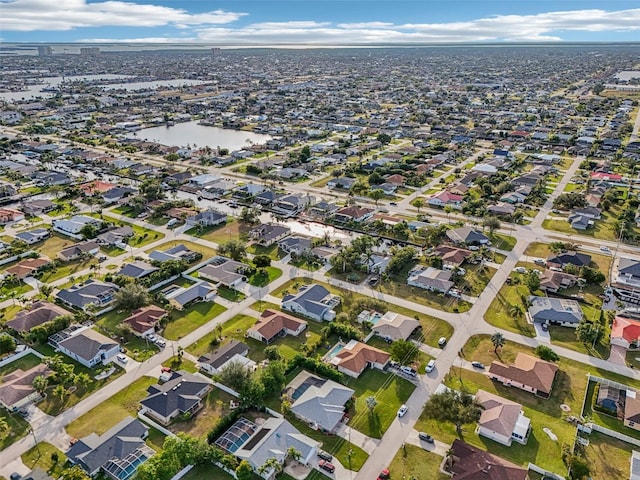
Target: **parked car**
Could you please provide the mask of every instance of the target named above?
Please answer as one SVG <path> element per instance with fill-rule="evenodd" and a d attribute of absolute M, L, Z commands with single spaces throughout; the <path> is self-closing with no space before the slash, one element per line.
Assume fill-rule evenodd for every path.
<path fill-rule="evenodd" d="M 400 369 L 402 372 L 406 374 L 411 376 L 415 376 L 417 375 L 417 371 L 414 369 L 410 367 L 406 366 L 401 366 Z"/>
<path fill-rule="evenodd" d="M 10 480 L 20 480 L 22 477 L 19 473 L 15 472 L 14 472 L 10 474 Z"/>
<path fill-rule="evenodd" d="M 380 278 L 377 276 L 373 276 L 368 280 L 368 284 L 371 286 L 375 286 L 378 282 Z"/>
<path fill-rule="evenodd" d="M 483 369 L 485 369 L 485 367 L 483 363 L 477 361 L 473 361 L 471 364 L 474 368 Z"/>
<path fill-rule="evenodd" d="M 606 246 L 601 246 L 600 249 L 603 252 L 610 252 L 610 248 Z"/>
<path fill-rule="evenodd" d="M 424 432 L 419 432 L 418 437 L 419 435 L 419 439 L 432 444 L 434 443 L 434 439 L 429 435 Z"/>
<path fill-rule="evenodd" d="M 525 267 L 519 266 L 521 267 L 517 267 L 512 270 L 516 273 L 518 273 L 523 274 L 527 272 L 527 269 Z"/>
<path fill-rule="evenodd" d="M 331 463 L 325 460 L 320 460 L 318 464 L 319 468 L 320 468 L 329 472 L 330 473 L 334 473 L 335 469 L 335 466 Z"/>
<path fill-rule="evenodd" d="M 385 480 L 389 479 L 390 473 L 388 469 L 383 469 L 379 475 L 377 480 Z"/>
<path fill-rule="evenodd" d="M 390 202 L 390 205 L 393 206 L 397 206 L 397 202 Z"/>
<path fill-rule="evenodd" d="M 332 455 L 322 450 L 318 450 L 317 452 L 317 456 L 323 460 L 328 461 L 326 462 L 331 462 L 333 459 Z"/>
<path fill-rule="evenodd" d="M 438 341 L 438 345 L 441 347 L 445 346 L 447 342 L 447 341 L 446 337 L 440 337 L 440 339 Z"/>
<path fill-rule="evenodd" d="M 425 368 L 426 373 L 429 373 L 433 371 L 435 367 L 436 364 L 434 359 L 433 359 L 431 360 L 430 360 Z"/>
<path fill-rule="evenodd" d="M 540 258 L 535 258 L 534 260 L 533 258 L 533 263 L 537 264 L 538 265 L 545 265 L 546 263 L 546 261 L 544 259 Z"/>
<path fill-rule="evenodd" d="M 541 324 L 541 329 L 546 332 L 547 331 L 549 330 L 549 326 L 545 323 Z"/>
<path fill-rule="evenodd" d="M 158 338 L 155 342 L 159 347 L 164 348 L 166 345 L 166 341 L 162 339 Z"/>
<path fill-rule="evenodd" d="M 399 368 L 399 366 L 400 366 L 398 362 L 392 360 L 392 361 L 389 362 L 389 366 L 393 368 Z"/>
<path fill-rule="evenodd" d="M 118 361 L 124 364 L 125 364 L 128 362 L 128 358 L 123 354 L 118 354 L 116 357 Z"/>
<path fill-rule="evenodd" d="M 408 410 L 408 406 L 404 404 L 399 408 L 397 413 L 398 417 L 402 417 L 406 414 Z"/>

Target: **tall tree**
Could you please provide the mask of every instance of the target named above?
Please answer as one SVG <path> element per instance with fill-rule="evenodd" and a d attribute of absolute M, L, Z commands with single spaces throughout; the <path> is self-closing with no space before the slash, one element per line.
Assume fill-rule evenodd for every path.
<path fill-rule="evenodd" d="M 410 203 L 418 210 L 418 214 L 420 214 L 420 211 L 422 207 L 424 207 L 425 204 L 423 199 L 419 197 L 415 199 Z"/>
<path fill-rule="evenodd" d="M 472 423 L 478 421 L 482 412 L 482 408 L 471 394 L 448 389 L 441 393 L 432 395 L 426 404 L 424 410 L 425 414 L 430 418 L 453 423 L 458 434 L 462 434 L 462 425 Z"/>
<path fill-rule="evenodd" d="M 235 470 L 237 480 L 252 480 L 254 475 L 253 469 L 250 464 L 247 460 L 242 460 L 238 466 Z"/>
<path fill-rule="evenodd" d="M 383 190 L 379 189 L 374 189 L 369 193 L 370 199 L 371 197 L 374 201 L 376 206 L 378 205 L 379 200 L 383 198 L 384 194 Z"/>
<path fill-rule="evenodd" d="M 505 345 L 506 341 L 503 334 L 500 332 L 496 332 L 492 334 L 490 338 L 491 342 L 494 347 L 494 352 L 497 353 L 497 350 Z"/>
<path fill-rule="evenodd" d="M 390 351 L 392 359 L 406 365 L 414 361 L 417 357 L 419 353 L 418 349 L 415 344 L 410 341 L 402 340 L 397 340 L 392 343 Z"/>
<path fill-rule="evenodd" d="M 39 375 L 34 378 L 32 382 L 32 386 L 36 392 L 40 394 L 41 395 L 43 395 L 46 390 L 48 386 L 48 378 L 42 375 Z"/>
<path fill-rule="evenodd" d="M 234 260 L 239 261 L 246 257 L 246 249 L 244 244 L 236 240 L 231 240 L 219 246 L 219 254 L 227 256 Z"/>
<path fill-rule="evenodd" d="M 117 308 L 122 308 L 128 310 L 135 310 L 151 303 L 151 297 L 144 286 L 140 284 L 131 282 L 122 287 L 115 295 L 115 301 Z"/>
<path fill-rule="evenodd" d="M 501 222 L 495 217 L 486 217 L 483 221 L 483 227 L 487 228 L 488 229 L 490 234 L 493 234 L 495 230 L 499 229 L 501 225 Z"/>

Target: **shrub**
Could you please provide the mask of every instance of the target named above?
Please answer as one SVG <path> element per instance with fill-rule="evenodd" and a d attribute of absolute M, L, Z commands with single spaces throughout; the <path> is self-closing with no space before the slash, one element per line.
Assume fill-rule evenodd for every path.
<path fill-rule="evenodd" d="M 558 361 L 560 357 L 559 357 L 557 353 L 549 347 L 545 345 L 538 345 L 535 350 L 536 355 L 537 355 L 543 360 L 553 362 Z"/>

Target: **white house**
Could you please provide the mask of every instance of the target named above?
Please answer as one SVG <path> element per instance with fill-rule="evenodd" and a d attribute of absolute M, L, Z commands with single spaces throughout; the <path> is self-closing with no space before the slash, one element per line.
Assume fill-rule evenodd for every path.
<path fill-rule="evenodd" d="M 531 427 L 530 419 L 525 416 L 521 405 L 483 390 L 478 390 L 475 397 L 477 401 L 483 408 L 478 424 L 477 433 L 493 440 L 506 446 L 511 446 L 513 440 L 524 445 L 527 443 Z"/>

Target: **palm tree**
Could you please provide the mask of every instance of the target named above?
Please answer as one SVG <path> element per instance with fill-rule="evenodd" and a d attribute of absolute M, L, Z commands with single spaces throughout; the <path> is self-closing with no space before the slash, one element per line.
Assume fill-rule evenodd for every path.
<path fill-rule="evenodd" d="M 366 404 L 368 408 L 370 413 L 372 413 L 378 403 L 375 397 L 373 396 L 368 396 L 366 399 Z"/>
<path fill-rule="evenodd" d="M 54 396 L 59 398 L 61 402 L 63 400 L 67 393 L 67 392 L 66 388 L 62 385 L 57 385 L 53 390 L 53 392 L 52 392 Z"/>
<path fill-rule="evenodd" d="M 51 285 L 47 284 L 41 284 L 40 287 L 40 292 L 43 296 L 45 300 L 48 300 L 53 291 L 53 287 Z"/>
<path fill-rule="evenodd" d="M 298 461 L 301 457 L 302 456 L 301 452 L 294 447 L 292 446 L 287 449 L 287 455 L 295 461 Z"/>
<path fill-rule="evenodd" d="M 520 318 L 523 314 L 523 310 L 522 306 L 517 304 L 514 304 L 510 306 L 509 310 L 509 314 L 516 318 Z"/>
<path fill-rule="evenodd" d="M 378 206 L 378 204 L 379 200 L 383 198 L 384 194 L 383 190 L 379 189 L 376 189 L 371 191 L 369 195 L 374 201 L 376 206 Z"/>
<path fill-rule="evenodd" d="M 45 395 L 44 394 L 48 385 L 48 378 L 42 375 L 38 375 L 40 376 L 36 376 L 33 380 L 32 385 L 35 391 L 41 395 Z"/>
<path fill-rule="evenodd" d="M 264 464 L 258 468 L 258 473 L 261 475 L 266 472 L 270 471 L 274 471 L 276 477 L 281 473 L 283 469 L 282 465 L 276 457 L 271 457 L 266 460 Z"/>
<path fill-rule="evenodd" d="M 498 348 L 502 348 L 505 345 L 506 341 L 503 334 L 499 332 L 496 332 L 491 335 L 490 340 L 494 347 L 494 353 L 497 353 Z"/>

